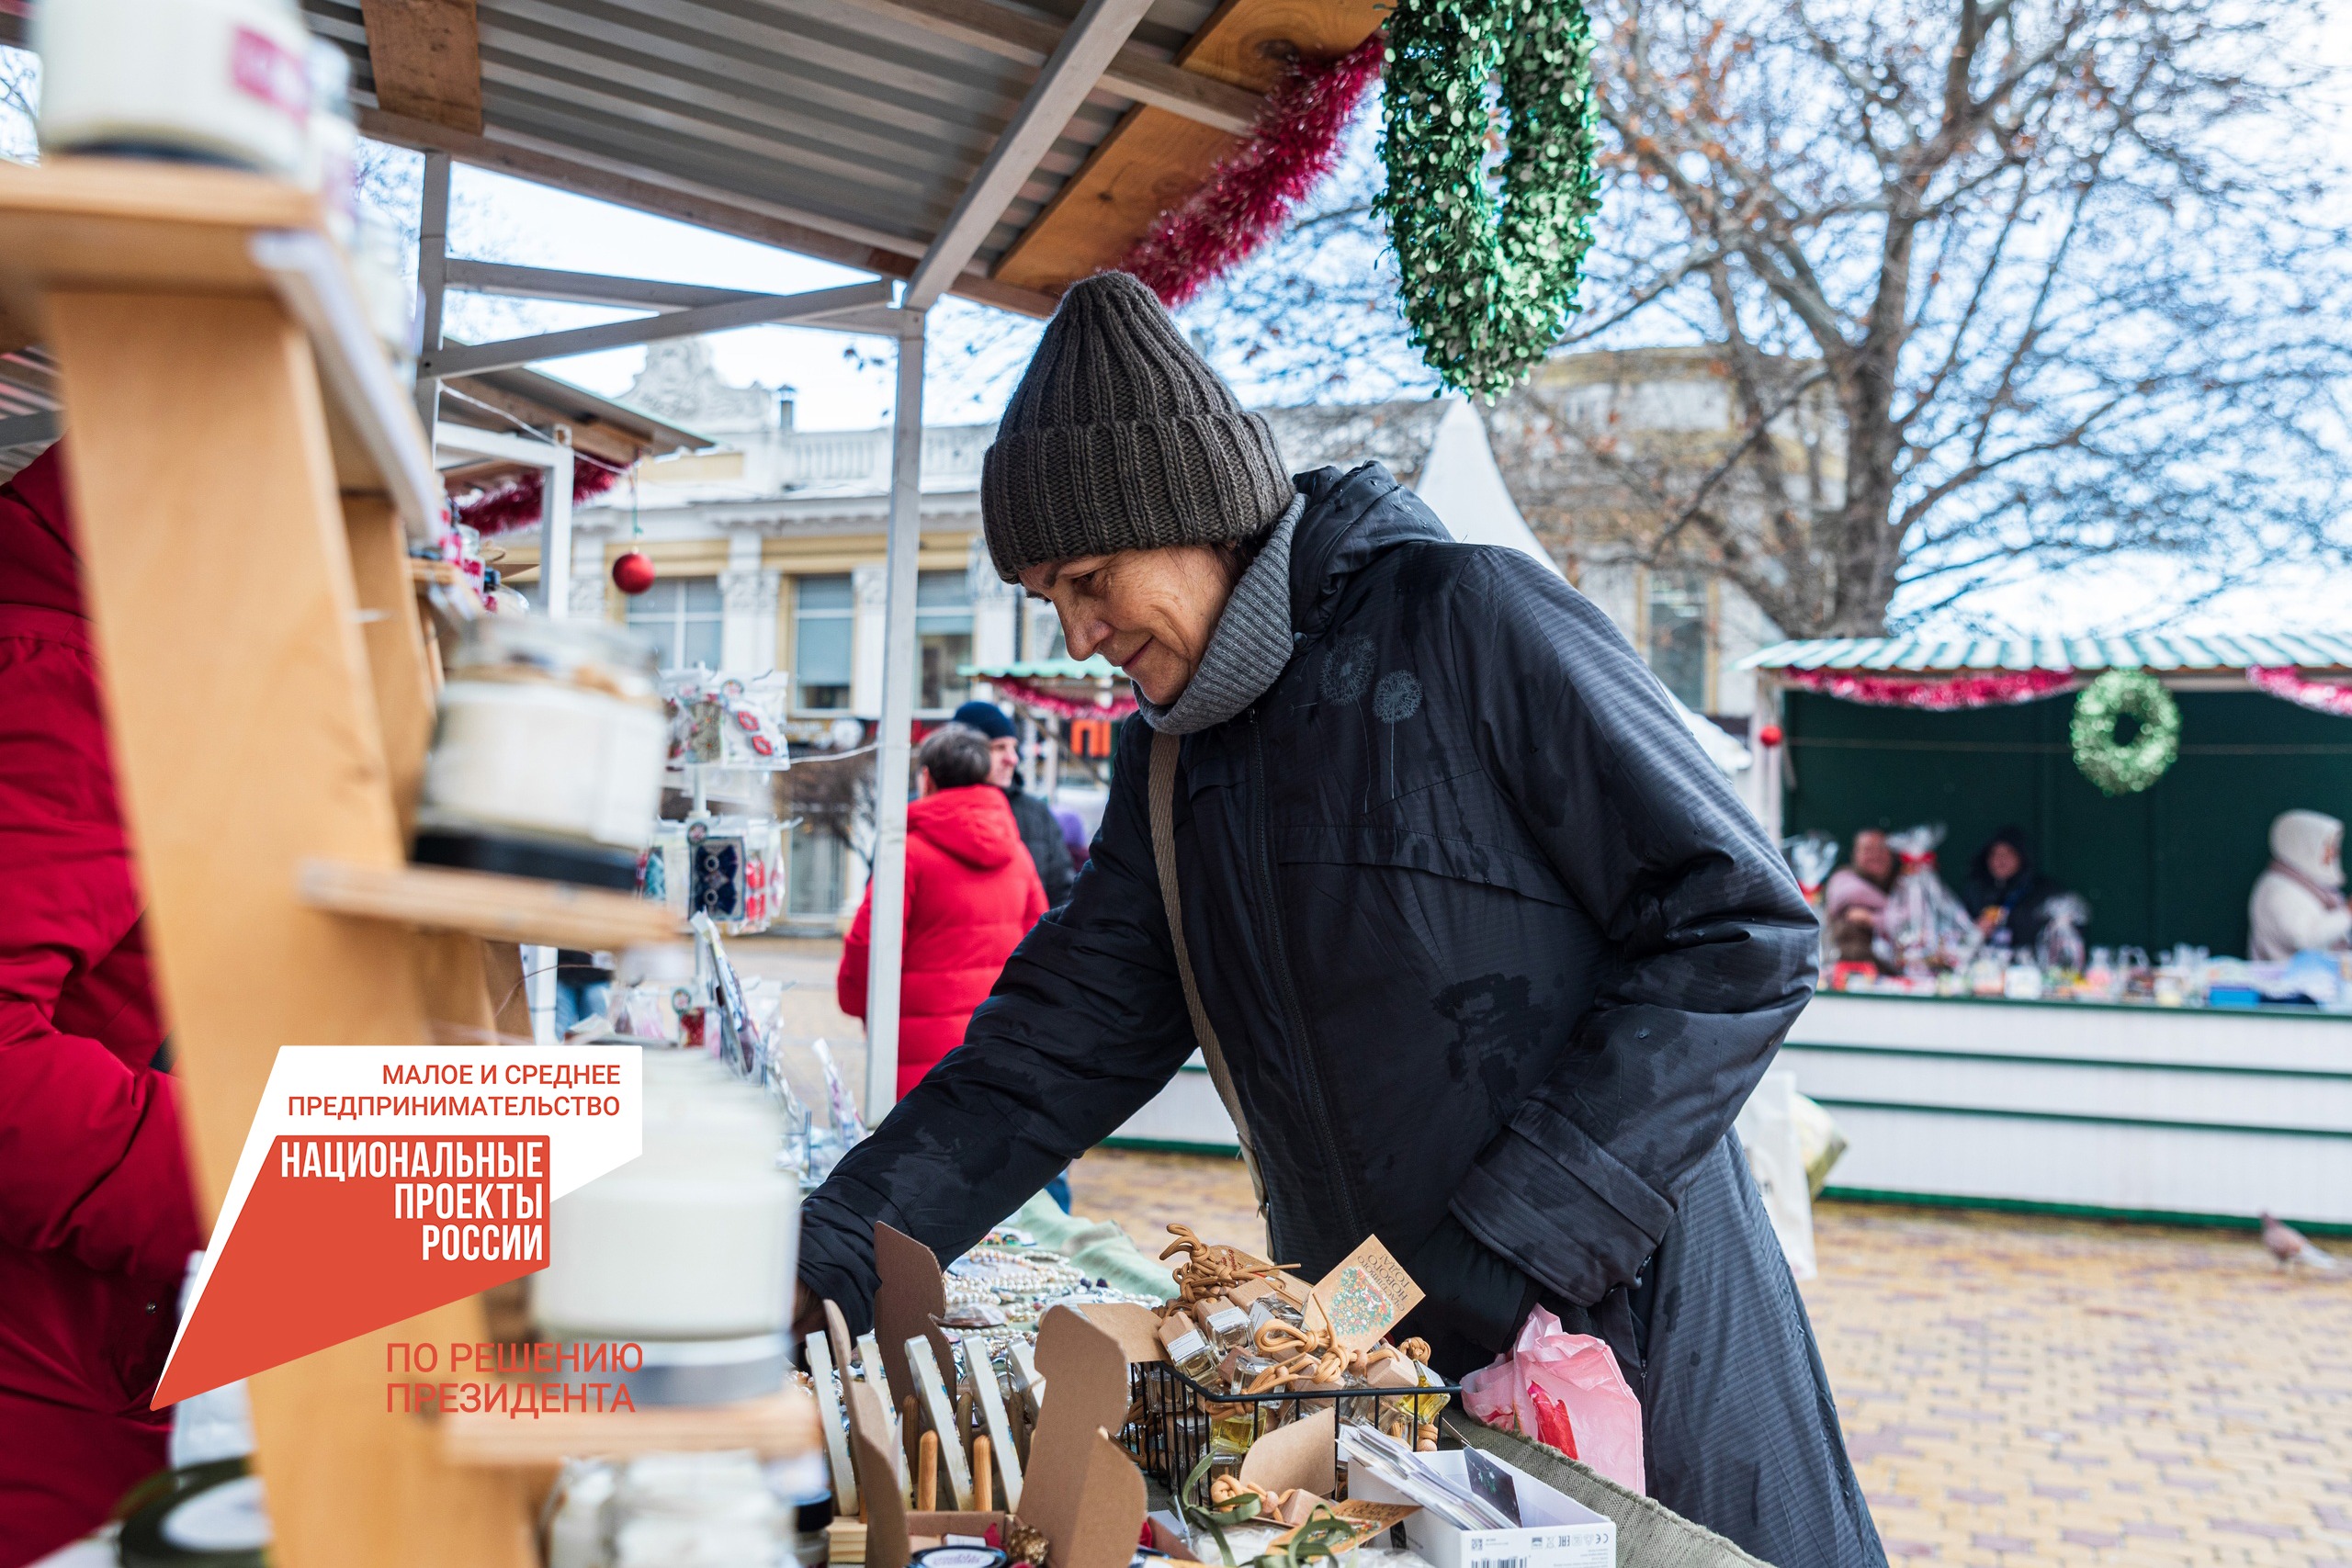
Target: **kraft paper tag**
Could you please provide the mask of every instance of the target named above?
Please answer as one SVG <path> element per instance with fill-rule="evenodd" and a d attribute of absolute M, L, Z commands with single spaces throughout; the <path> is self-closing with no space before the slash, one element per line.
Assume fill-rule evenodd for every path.
<path fill-rule="evenodd" d="M 1355 1528 L 1351 1539 L 1333 1547 L 1336 1552 L 1346 1552 L 1364 1544 L 1382 1534 L 1408 1517 L 1419 1511 L 1419 1505 L 1385 1504 L 1368 1501 L 1349 1500 L 1329 1506 L 1332 1515 Z M 1298 1525 L 1273 1539 L 1268 1545 L 1274 1547 L 1285 1545 L 1303 1529 L 1306 1521 L 1302 1520 Z"/>
<path fill-rule="evenodd" d="M 1329 1325 L 1338 1344 L 1350 1350 L 1362 1351 L 1381 1340 L 1425 1295 L 1375 1236 L 1367 1239 L 1312 1290 L 1311 1298 Z"/>

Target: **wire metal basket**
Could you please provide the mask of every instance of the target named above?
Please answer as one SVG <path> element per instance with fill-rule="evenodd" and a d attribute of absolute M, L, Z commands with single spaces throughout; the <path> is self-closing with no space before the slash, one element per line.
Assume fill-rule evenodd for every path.
<path fill-rule="evenodd" d="M 1177 1497 L 1204 1456 L 1214 1448 L 1230 1455 L 1235 1462 L 1261 1437 L 1281 1426 L 1328 1408 L 1336 1412 L 1335 1440 L 1338 1427 L 1355 1421 L 1376 1425 L 1416 1445 L 1424 1435 L 1442 1435 L 1438 1411 L 1461 1395 L 1459 1384 L 1439 1383 L 1415 1387 L 1282 1390 L 1255 1394 L 1225 1393 L 1204 1387 L 1168 1362 L 1141 1362 L 1131 1365 L 1131 1404 L 1120 1439 L 1146 1473 Z"/>

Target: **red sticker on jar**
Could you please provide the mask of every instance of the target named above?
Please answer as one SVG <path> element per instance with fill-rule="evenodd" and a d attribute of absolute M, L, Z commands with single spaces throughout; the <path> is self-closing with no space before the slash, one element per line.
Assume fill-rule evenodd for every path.
<path fill-rule="evenodd" d="M 287 114 L 299 123 L 307 125 L 310 113 L 310 85 L 304 61 L 266 35 L 250 28 L 239 27 L 232 37 L 230 76 L 238 90 Z"/>

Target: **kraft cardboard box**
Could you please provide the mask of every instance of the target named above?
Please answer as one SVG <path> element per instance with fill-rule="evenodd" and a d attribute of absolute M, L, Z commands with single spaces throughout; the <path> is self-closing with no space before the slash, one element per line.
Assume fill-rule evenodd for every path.
<path fill-rule="evenodd" d="M 1048 1542 L 1048 1568 L 1127 1568 L 1145 1519 L 1146 1491 L 1142 1474 L 1109 1434 L 1124 1423 L 1128 1403 L 1128 1362 L 1118 1342 L 1069 1307 L 1056 1307 L 1040 1323 L 1035 1363 L 1049 1390 L 1034 1429 L 1019 1517 L 1044 1533 Z M 867 1516 L 865 1568 L 906 1568 L 915 1537 L 935 1540 L 949 1534 L 979 1536 L 1006 1518 L 1001 1512 L 921 1512 L 910 1510 L 903 1500 L 888 1423 L 872 1385 L 854 1381 L 846 1386 L 853 1457 Z"/>

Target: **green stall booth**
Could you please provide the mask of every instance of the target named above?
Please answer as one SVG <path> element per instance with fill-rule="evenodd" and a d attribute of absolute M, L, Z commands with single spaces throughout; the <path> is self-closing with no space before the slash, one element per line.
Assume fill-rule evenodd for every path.
<path fill-rule="evenodd" d="M 2087 944 L 2160 954 L 2184 944 L 2234 957 L 2248 953 L 2248 895 L 2267 865 L 2272 818 L 2297 807 L 2352 819 L 2352 637 L 2144 636 L 2098 639 L 1842 639 L 1781 643 L 1746 661 L 1758 674 L 1756 810 L 1776 835 L 1828 834 L 1848 855 L 1856 830 L 1942 824 L 1939 873 L 1956 889 L 1978 847 L 2004 825 L 2025 829 L 2043 871 L 2088 903 Z M 2183 1002 L 1935 994 L 1929 981 L 1819 994 L 1792 1030 L 1781 1056 L 1804 1092 L 1833 1109 L 1852 1144 L 1831 1193 L 2250 1224 L 2262 1210 L 2327 1227 L 2352 1225 L 2352 984 L 2336 1004 L 2205 1005 L 2204 976 L 2190 974 Z M 2159 771 L 2127 766 L 2143 727 L 2099 718 L 2078 738 L 2078 710 L 2125 691 L 2177 735 L 2174 758 Z"/>

